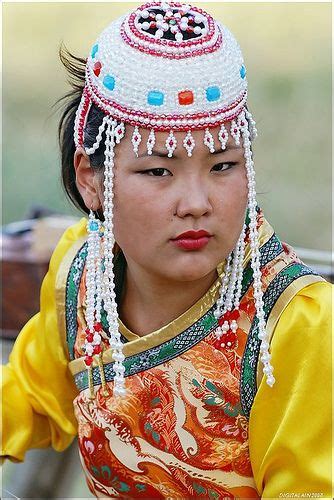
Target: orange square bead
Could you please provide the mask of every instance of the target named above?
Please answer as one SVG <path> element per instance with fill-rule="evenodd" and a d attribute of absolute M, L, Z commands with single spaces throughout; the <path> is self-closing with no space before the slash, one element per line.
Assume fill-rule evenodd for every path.
<path fill-rule="evenodd" d="M 178 93 L 179 104 L 184 105 L 192 104 L 194 101 L 194 96 L 192 91 L 186 90 L 187 91 L 182 91 Z"/>

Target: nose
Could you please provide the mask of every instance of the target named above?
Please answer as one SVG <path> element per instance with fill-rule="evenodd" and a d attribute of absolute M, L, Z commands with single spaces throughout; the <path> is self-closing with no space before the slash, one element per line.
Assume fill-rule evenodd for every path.
<path fill-rule="evenodd" d="M 209 189 L 200 177 L 195 175 L 193 176 L 188 176 L 187 181 L 183 183 L 182 187 L 180 190 L 177 201 L 176 213 L 179 217 L 183 218 L 187 216 L 192 216 L 196 218 L 212 213 L 213 208 L 209 196 Z"/>

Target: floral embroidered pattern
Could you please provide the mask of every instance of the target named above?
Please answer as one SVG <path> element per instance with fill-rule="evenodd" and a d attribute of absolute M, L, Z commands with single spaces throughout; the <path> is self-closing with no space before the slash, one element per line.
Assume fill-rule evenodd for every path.
<path fill-rule="evenodd" d="M 76 373 L 75 380 L 80 392 L 73 404 L 77 416 L 80 453 L 89 486 L 94 495 L 117 498 L 171 498 L 175 499 L 194 498 L 212 499 L 259 498 L 254 481 L 249 455 L 248 434 L 248 418 L 256 390 L 256 374 L 260 343 L 257 334 L 252 282 L 252 271 L 249 265 L 244 269 L 240 307 L 240 323 L 236 333 L 237 340 L 233 349 L 226 350 L 217 346 L 215 331 L 218 325 L 211 309 L 187 329 L 166 342 L 126 358 L 125 363 L 128 397 L 117 399 L 103 395 L 98 367 L 93 369 L 93 382 L 96 387 L 96 399 L 88 399 L 87 371 Z M 260 249 L 266 319 L 283 291 L 298 277 L 315 273 L 297 260 L 288 246 L 283 246 L 274 234 Z M 67 322 L 69 347 L 76 358 L 81 356 L 80 318 L 82 309 L 85 305 L 85 291 L 83 286 L 85 247 L 82 248 L 70 271 L 67 292 L 67 309 L 74 316 Z M 107 385 L 113 387 L 113 363 L 106 363 L 104 369 Z M 107 330 L 106 319 L 103 315 L 103 327 Z"/>

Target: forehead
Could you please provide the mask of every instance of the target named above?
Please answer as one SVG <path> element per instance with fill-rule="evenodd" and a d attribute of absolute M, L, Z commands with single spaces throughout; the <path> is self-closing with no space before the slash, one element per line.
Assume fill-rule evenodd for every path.
<path fill-rule="evenodd" d="M 125 134 L 120 144 L 116 147 L 118 150 L 118 156 L 136 158 L 133 148 L 132 139 L 135 127 L 129 124 L 126 124 L 125 129 Z M 208 148 L 204 143 L 204 139 L 205 129 L 191 131 L 191 134 L 195 142 L 195 146 L 192 152 L 192 156 L 208 156 L 211 154 Z M 177 144 L 175 151 L 173 153 L 173 158 L 188 158 L 187 151 L 183 145 L 183 141 L 188 131 L 173 131 Z M 152 151 L 158 151 L 163 153 L 167 153 L 166 145 L 166 141 L 169 135 L 169 131 L 154 131 L 155 137 L 155 143 Z M 144 157 L 148 158 L 151 156 L 147 156 L 147 142 L 151 131 L 152 130 L 138 127 L 141 137 L 141 141 L 138 148 L 138 155 Z M 212 128 L 208 128 L 213 137 L 215 151 L 221 150 L 221 144 L 218 137 L 220 126 Z M 227 148 L 232 146 L 236 149 L 235 143 L 230 134 L 230 130 L 231 122 L 225 122 L 224 125 L 228 132 L 228 136 Z"/>

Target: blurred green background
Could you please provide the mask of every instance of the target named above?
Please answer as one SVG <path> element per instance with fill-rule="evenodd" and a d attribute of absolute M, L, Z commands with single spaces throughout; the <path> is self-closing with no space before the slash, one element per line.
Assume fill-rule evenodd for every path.
<path fill-rule="evenodd" d="M 258 127 L 259 135 L 255 148 L 255 162 L 257 173 L 258 201 L 281 238 L 293 245 L 326 250 L 330 248 L 331 162 L 331 3 L 230 3 L 193 1 L 225 23 L 239 40 L 247 67 L 249 87 L 249 103 Z M 60 183 L 60 165 L 56 134 L 59 114 L 53 114 L 52 104 L 68 90 L 65 72 L 56 54 L 62 40 L 73 53 L 86 57 L 99 32 L 113 19 L 137 6 L 132 2 L 110 2 L 106 3 L 12 3 L 3 5 L 3 223 L 23 218 L 32 203 L 44 204 L 62 213 L 79 214 L 70 205 L 62 191 Z"/>

